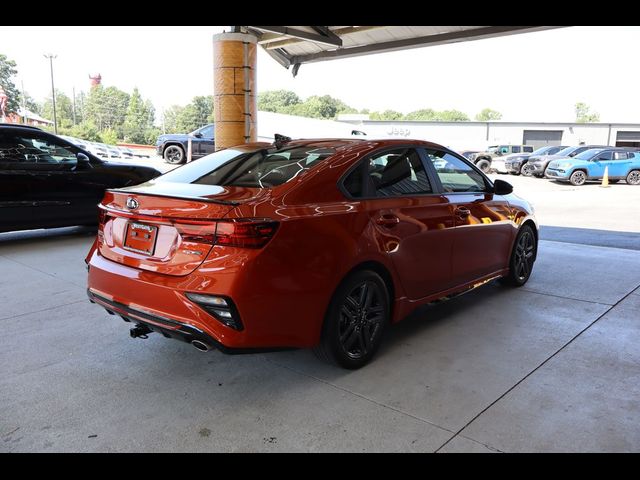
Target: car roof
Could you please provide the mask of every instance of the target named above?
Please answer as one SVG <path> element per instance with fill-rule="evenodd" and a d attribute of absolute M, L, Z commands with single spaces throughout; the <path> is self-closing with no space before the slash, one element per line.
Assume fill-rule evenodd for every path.
<path fill-rule="evenodd" d="M 40 128 L 35 126 L 23 124 L 4 123 L 0 123 L 0 128 L 9 127 L 9 128 L 24 129 L 40 131 L 45 131 Z"/>

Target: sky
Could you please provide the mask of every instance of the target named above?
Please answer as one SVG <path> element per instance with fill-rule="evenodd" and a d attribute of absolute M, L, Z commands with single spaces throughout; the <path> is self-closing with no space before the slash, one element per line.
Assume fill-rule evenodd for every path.
<path fill-rule="evenodd" d="M 260 49 L 258 56 L 258 91 L 281 89 L 293 90 L 301 97 L 329 94 L 358 109 L 380 110 L 391 109 L 405 113 L 422 108 L 461 110 L 472 118 L 485 107 L 500 111 L 506 121 L 571 122 L 575 120 L 575 102 L 583 102 L 600 115 L 600 121 L 640 123 L 640 96 L 638 92 L 640 65 L 634 53 L 640 45 L 640 27 L 583 26 L 566 28 L 481 40 L 302 65 L 296 77 Z M 158 113 L 172 105 L 186 105 L 195 95 L 211 95 L 213 91 L 212 35 L 230 29 L 222 26 L 156 27 L 89 27 L 0 27 L 0 53 L 17 62 L 18 75 L 13 82 L 39 101 L 51 93 L 49 62 L 43 55 L 49 52 L 58 56 L 53 62 L 55 86 L 71 96 L 72 89 L 89 91 L 89 74 L 101 73 L 103 84 L 131 92 L 137 85 L 142 96 L 152 101 Z"/>

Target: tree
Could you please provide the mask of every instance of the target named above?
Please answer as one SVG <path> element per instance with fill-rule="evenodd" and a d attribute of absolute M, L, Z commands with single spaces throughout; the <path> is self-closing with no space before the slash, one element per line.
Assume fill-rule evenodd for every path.
<path fill-rule="evenodd" d="M 437 112 L 436 121 L 450 121 L 454 122 L 463 121 L 469 121 L 469 117 L 463 112 L 454 109 L 452 110 L 446 110 Z"/>
<path fill-rule="evenodd" d="M 63 92 L 57 89 L 55 90 L 56 98 L 56 114 L 58 125 L 64 128 L 70 128 L 73 124 L 73 111 L 72 100 Z M 42 109 L 42 116 L 50 120 L 54 120 L 52 98 L 47 98 L 44 103 Z"/>
<path fill-rule="evenodd" d="M 397 111 L 387 109 L 382 112 L 377 112 L 377 111 L 369 113 L 369 118 L 372 120 L 388 120 L 386 121 L 402 120 L 404 117 L 402 113 Z"/>
<path fill-rule="evenodd" d="M 431 121 L 435 121 L 437 116 L 437 112 L 432 109 L 428 108 L 426 109 L 422 109 L 411 112 L 404 116 L 403 120 L 412 120 Z"/>
<path fill-rule="evenodd" d="M 499 120 L 502 118 L 502 114 L 500 112 L 493 110 L 489 108 L 485 108 L 479 113 L 475 117 L 475 121 L 484 121 Z"/>
<path fill-rule="evenodd" d="M 105 88 L 101 85 L 97 85 L 92 88 L 88 96 L 85 107 L 86 119 L 95 124 L 101 132 L 107 129 L 114 129 L 120 137 L 127 111 L 129 100 L 129 94 L 112 86 Z"/>
<path fill-rule="evenodd" d="M 164 130 L 168 133 L 179 133 L 180 131 L 178 128 L 178 119 L 181 115 L 181 113 L 184 108 L 183 106 L 173 105 L 164 111 L 163 116 L 163 124 Z"/>
<path fill-rule="evenodd" d="M 123 137 L 126 142 L 145 144 L 146 138 L 146 131 L 153 126 L 153 108 L 149 101 L 144 102 L 136 86 L 134 89 L 129 101 L 125 118 L 122 129 Z"/>
<path fill-rule="evenodd" d="M 600 117 L 598 112 L 589 113 L 590 108 L 588 105 L 582 102 L 575 103 L 576 123 L 587 123 L 600 122 Z"/>
<path fill-rule="evenodd" d="M 7 55 L 0 54 L 0 86 L 4 91 L 8 98 L 6 108 L 6 113 L 16 113 L 20 105 L 20 95 L 18 90 L 12 80 L 13 76 L 17 75 L 16 62 L 8 59 Z"/>
<path fill-rule="evenodd" d="M 258 110 L 273 112 L 282 113 L 287 109 L 295 105 L 302 103 L 298 95 L 291 91 L 285 90 L 275 90 L 273 91 L 267 91 L 258 94 L 257 105 Z"/>

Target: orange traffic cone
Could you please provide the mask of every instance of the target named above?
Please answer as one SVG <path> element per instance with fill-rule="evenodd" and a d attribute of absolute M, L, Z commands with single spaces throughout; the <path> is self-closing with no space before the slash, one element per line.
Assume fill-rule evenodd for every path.
<path fill-rule="evenodd" d="M 604 176 L 603 177 L 601 187 L 609 187 L 608 172 L 608 166 L 605 166 Z"/>

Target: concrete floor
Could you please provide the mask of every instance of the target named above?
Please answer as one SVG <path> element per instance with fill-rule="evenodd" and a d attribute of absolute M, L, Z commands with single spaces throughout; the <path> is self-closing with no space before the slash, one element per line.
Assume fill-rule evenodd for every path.
<path fill-rule="evenodd" d="M 152 335 L 147 341 L 128 337 L 128 325 L 86 301 L 84 258 L 94 234 L 79 228 L 46 232 L 13 234 L 0 238 L 0 323 L 4 331 L 0 339 L 0 452 L 277 451 L 418 451 L 423 452 L 640 451 L 640 251 L 542 240 L 539 259 L 530 282 L 522 289 L 510 289 L 493 283 L 451 302 L 421 309 L 391 329 L 374 363 L 358 371 L 345 371 L 322 364 L 307 350 L 228 357 L 218 352 L 200 353 L 189 345 Z"/>
<path fill-rule="evenodd" d="M 515 192 L 532 201 L 542 226 L 539 258 L 529 283 L 519 290 L 491 284 L 450 302 L 421 309 L 391 329 L 374 363 L 356 372 L 326 366 L 306 350 L 230 357 L 217 352 L 201 353 L 188 345 L 153 334 L 146 340 L 128 338 L 129 325 L 88 302 L 85 292 L 86 273 L 83 259 L 96 233 L 80 228 L 0 234 L 0 366 L 0 452 L 299 451 L 537 452 L 640 451 L 640 215 L 640 188 L 623 185 L 574 187 L 531 178 L 506 177 L 515 187 Z"/>

